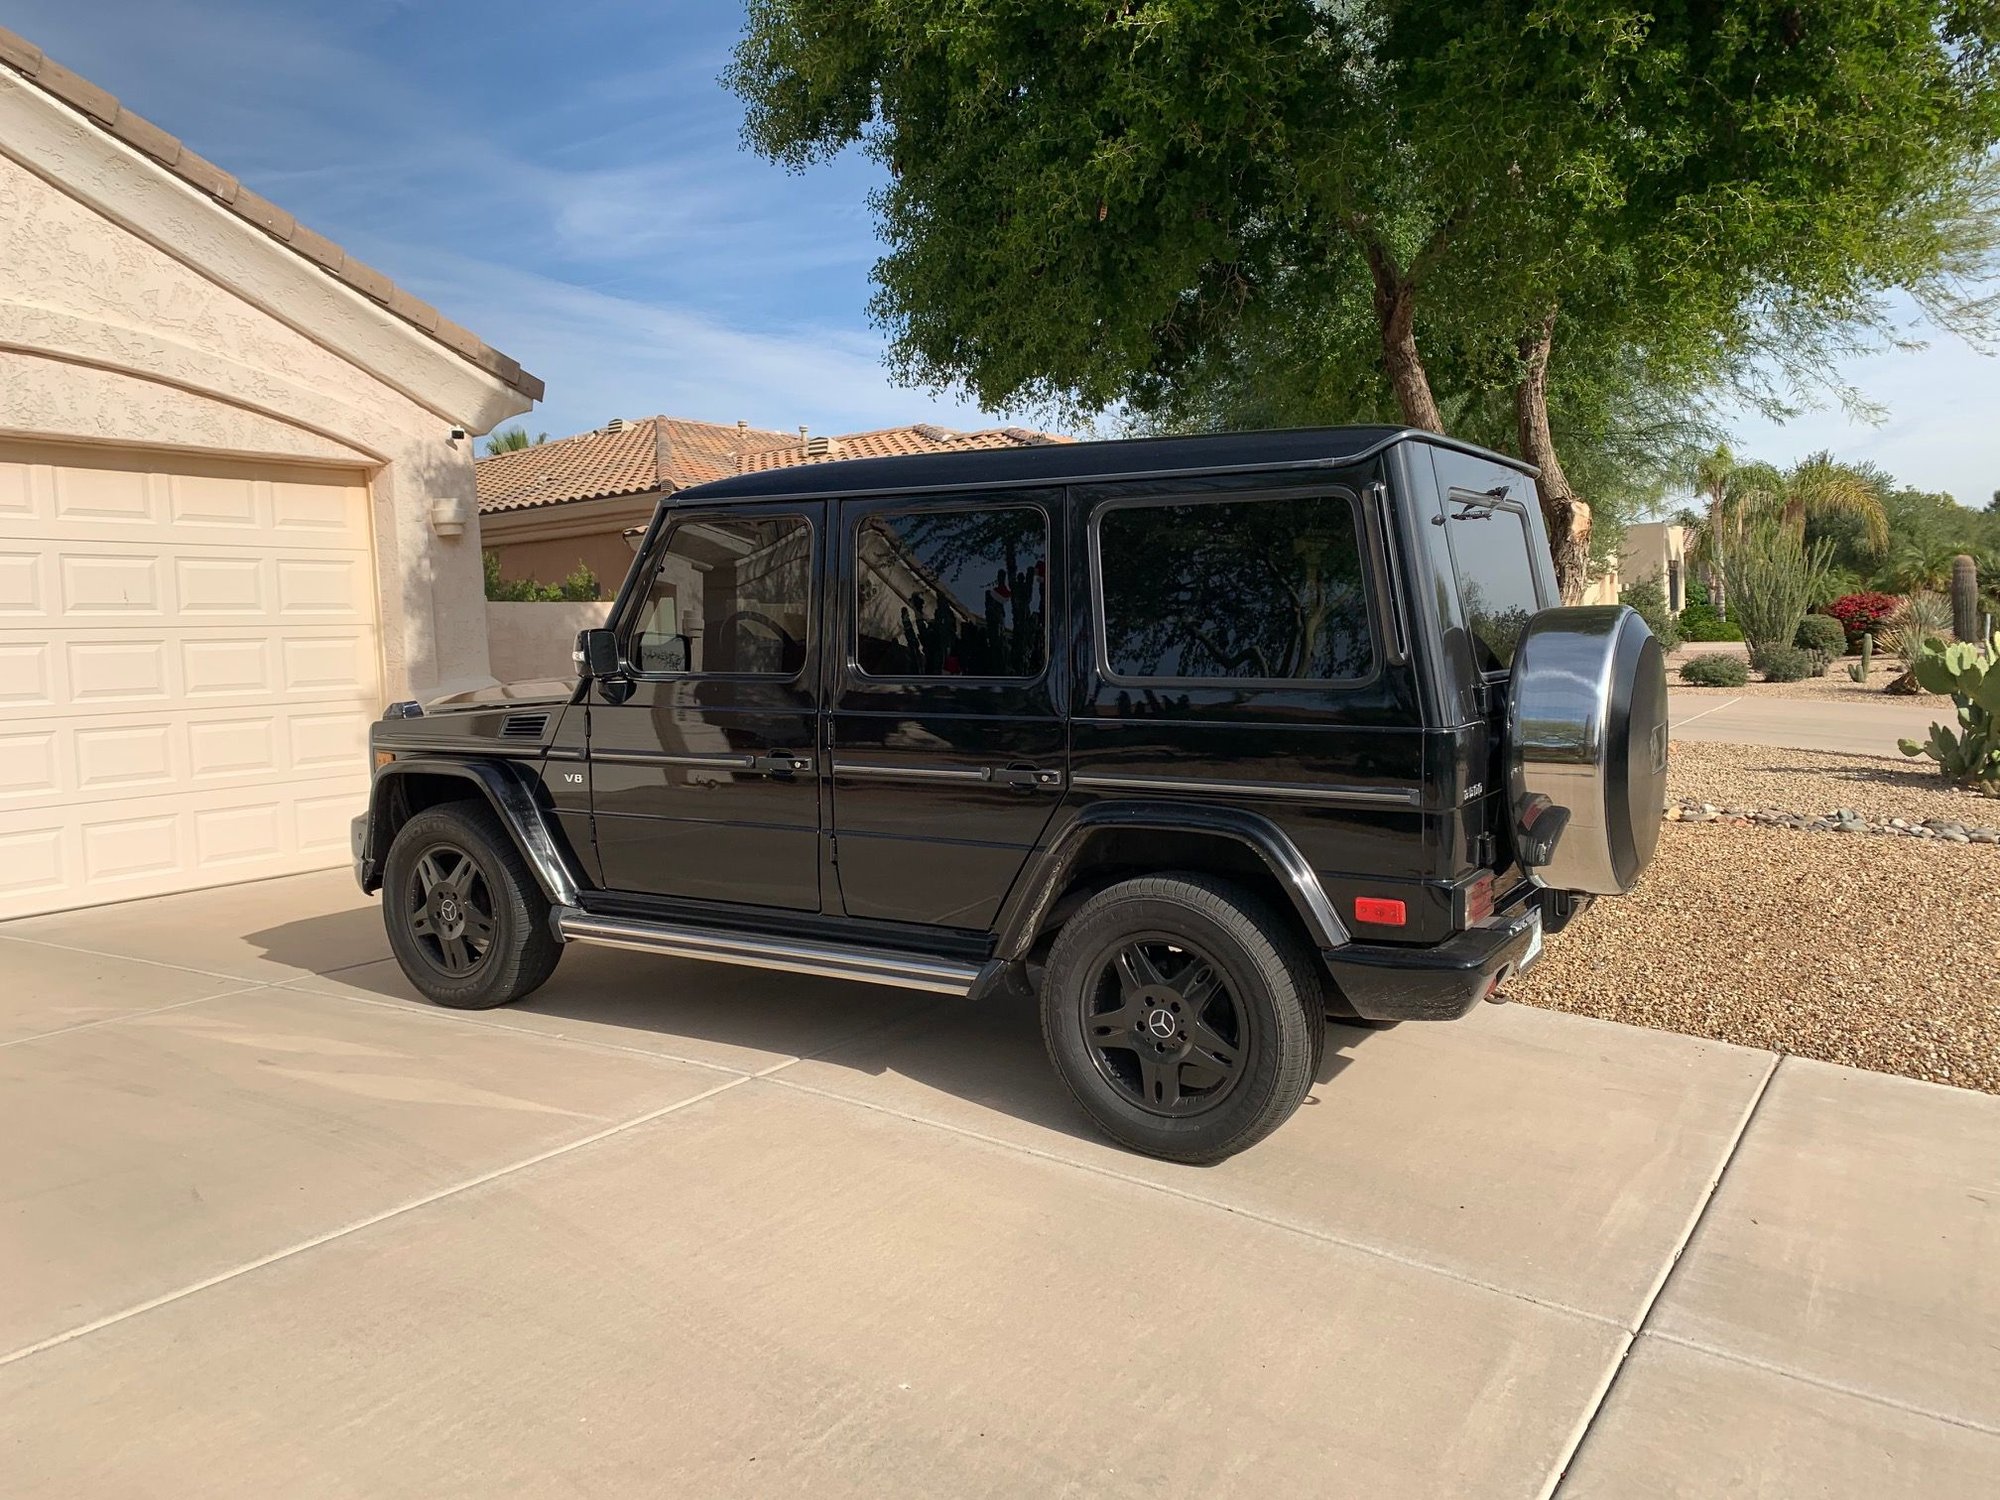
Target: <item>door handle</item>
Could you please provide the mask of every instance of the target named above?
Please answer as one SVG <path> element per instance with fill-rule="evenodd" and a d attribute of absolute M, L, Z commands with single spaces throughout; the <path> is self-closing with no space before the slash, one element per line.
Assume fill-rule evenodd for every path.
<path fill-rule="evenodd" d="M 755 769 L 766 774 L 781 775 L 812 772 L 815 760 L 810 756 L 789 752 L 773 752 L 755 758 L 753 764 Z"/>
<path fill-rule="evenodd" d="M 991 783 L 1027 789 L 1054 789 L 1062 784 L 1062 771 L 1018 765 L 1003 767 L 990 766 L 981 768 L 981 775 Z"/>

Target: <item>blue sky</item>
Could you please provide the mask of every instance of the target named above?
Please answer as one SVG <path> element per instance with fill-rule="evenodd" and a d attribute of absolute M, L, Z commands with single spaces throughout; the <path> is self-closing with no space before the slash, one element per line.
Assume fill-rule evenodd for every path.
<path fill-rule="evenodd" d="M 548 382 L 549 398 L 526 422 L 555 436 L 654 412 L 828 433 L 923 419 L 962 426 L 987 420 L 965 401 L 893 385 L 865 310 L 876 243 L 865 200 L 877 173 L 857 156 L 794 177 L 741 149 L 739 104 L 716 82 L 740 23 L 740 5 L 669 0 L 567 0 L 8 0 L 4 23 L 524 363 Z M 1882 463 L 1905 481 L 1981 504 L 2000 483 L 2000 364 L 1944 336 L 1925 350 L 1858 361 L 1845 374 L 1889 416 L 1875 427 L 1823 410 L 1778 427 L 1755 419 L 1739 424 L 1746 451 L 1782 462 L 1821 447 Z"/>

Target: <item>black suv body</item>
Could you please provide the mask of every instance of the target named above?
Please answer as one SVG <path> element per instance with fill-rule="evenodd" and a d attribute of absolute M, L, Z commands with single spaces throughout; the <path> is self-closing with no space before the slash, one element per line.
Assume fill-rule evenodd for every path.
<path fill-rule="evenodd" d="M 1318 1065 L 1327 1013 L 1376 1020 L 1456 1018 L 1492 993 L 1590 896 L 1626 890 L 1652 853 L 1665 777 L 1665 688 L 1658 648 L 1630 610 L 1559 608 L 1531 471 L 1504 457 L 1403 428 L 1347 428 L 1081 444 L 827 464 L 748 474 L 674 495 L 648 526 L 605 629 L 583 634 L 575 683 L 516 685 L 426 705 L 395 705 L 374 730 L 375 792 L 354 833 L 361 885 L 383 890 L 391 942 L 417 987 L 446 1005 L 505 1004 L 544 981 L 566 942 L 580 940 L 981 997 L 1002 986 L 1037 990 L 1054 1062 L 1097 1122 L 1137 1150 L 1211 1161 L 1252 1143 L 1296 1108 Z"/>

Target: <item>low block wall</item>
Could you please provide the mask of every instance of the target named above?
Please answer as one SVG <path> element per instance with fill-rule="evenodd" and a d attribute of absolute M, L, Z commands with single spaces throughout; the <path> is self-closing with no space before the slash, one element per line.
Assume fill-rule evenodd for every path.
<path fill-rule="evenodd" d="M 611 600 L 588 602 L 531 603 L 487 601 L 486 610 L 489 655 L 493 676 L 503 682 L 575 677 L 572 654 L 578 631 L 603 626 L 609 615 Z"/>

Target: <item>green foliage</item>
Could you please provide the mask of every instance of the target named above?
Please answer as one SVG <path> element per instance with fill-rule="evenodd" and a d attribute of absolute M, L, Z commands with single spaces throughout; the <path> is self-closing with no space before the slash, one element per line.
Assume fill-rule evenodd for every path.
<path fill-rule="evenodd" d="M 1694 642 L 1739 641 L 1743 639 L 1742 629 L 1736 622 L 1723 619 L 1712 604 L 1698 604 L 1685 607 L 1676 622 L 1683 641 Z"/>
<path fill-rule="evenodd" d="M 1749 644 L 1753 664 L 1769 649 L 1790 649 L 1801 622 L 1826 573 L 1830 549 L 1824 542 L 1808 546 L 1789 526 L 1767 520 L 1748 529 L 1740 539 L 1725 548 L 1733 614 Z"/>
<path fill-rule="evenodd" d="M 1659 642 L 1663 651 L 1671 652 L 1680 645 L 1681 637 L 1674 617 L 1668 609 L 1665 588 L 1660 574 L 1656 571 L 1643 578 L 1623 586 L 1620 591 L 1620 602 L 1632 608 L 1645 622 Z"/>
<path fill-rule="evenodd" d="M 1906 673 L 1914 675 L 1918 662 L 1935 647 L 1941 648 L 1949 639 L 1951 616 L 1949 604 L 1941 595 L 1920 591 L 1905 598 L 1889 616 L 1882 639 L 1883 646 L 1901 660 Z"/>
<path fill-rule="evenodd" d="M 1780 683 L 1798 681 L 1809 677 L 1825 675 L 1829 658 L 1819 652 L 1788 645 L 1770 645 L 1752 651 L 1750 663 L 1769 682 Z"/>
<path fill-rule="evenodd" d="M 1919 657 L 1913 671 L 1919 685 L 1929 693 L 1951 696 L 1957 711 L 1957 730 L 1934 722 L 1926 741 L 1899 740 L 1899 747 L 1906 756 L 1931 758 L 1948 778 L 1990 796 L 2000 796 L 2000 633 L 1985 645 L 1931 643 Z"/>
<path fill-rule="evenodd" d="M 1803 649 L 1815 651 L 1830 659 L 1844 655 L 1847 649 L 1846 630 L 1837 619 L 1821 614 L 1807 614 L 1801 621 L 1795 633 L 1793 644 Z"/>
<path fill-rule="evenodd" d="M 1742 687 L 1748 682 L 1748 670 L 1743 660 L 1731 654 L 1711 653 L 1692 657 L 1679 667 L 1679 674 L 1683 681 L 1696 686 L 1723 687 Z"/>
<path fill-rule="evenodd" d="M 490 457 L 505 453 L 523 450 L 549 441 L 546 431 L 531 438 L 524 427 L 516 425 L 495 431 L 486 441 L 486 455 Z"/>
<path fill-rule="evenodd" d="M 602 595 L 601 586 L 593 570 L 581 561 L 573 572 L 558 583 L 545 584 L 530 580 L 510 580 L 501 578 L 501 563 L 496 553 L 486 550 L 482 555 L 486 599 L 495 602 L 584 602 L 598 600 Z"/>
<path fill-rule="evenodd" d="M 889 170 L 872 203 L 885 247 L 872 304 L 905 380 L 964 387 L 987 408 L 1130 409 L 1158 425 L 1195 427 L 1399 416 L 1509 443 L 1538 441 L 1521 417 L 1546 329 L 1548 423 L 1582 494 L 1654 487 L 1664 465 L 1707 437 L 1709 397 L 1720 385 L 1768 410 L 1829 379 L 1838 357 L 1889 333 L 1885 293 L 1904 287 L 1934 316 L 1970 324 L 1986 309 L 1964 294 L 1986 269 L 1999 229 L 1978 198 L 1980 173 L 2000 129 L 2000 10 L 1953 0 L 1831 0 L 1812 6 L 1631 5 L 1630 0 L 1552 0 L 1532 7 L 1470 0 L 1133 0 L 1109 6 L 1029 0 L 751 0 L 728 82 L 747 101 L 746 139 L 765 156 L 799 170 L 859 146 Z"/>

